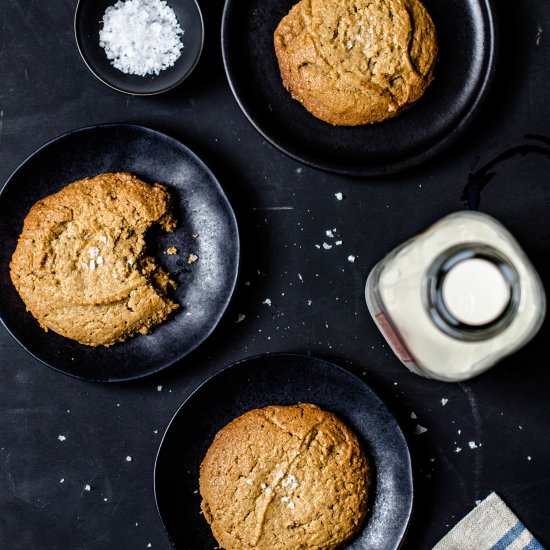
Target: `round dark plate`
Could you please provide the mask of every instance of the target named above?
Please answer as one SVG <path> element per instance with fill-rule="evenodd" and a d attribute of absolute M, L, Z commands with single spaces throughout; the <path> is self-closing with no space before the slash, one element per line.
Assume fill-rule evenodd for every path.
<path fill-rule="evenodd" d="M 115 4 L 117 0 L 79 0 L 76 10 L 74 25 L 77 46 L 86 65 L 95 76 L 106 85 L 120 92 L 136 95 L 152 95 L 162 93 L 174 88 L 186 79 L 192 72 L 199 60 L 202 51 L 204 38 L 204 26 L 201 12 L 196 0 L 169 0 L 168 4 L 174 11 L 183 31 L 182 40 L 184 46 L 181 55 L 174 65 L 156 75 L 141 76 L 126 74 L 112 66 L 104 51 L 99 44 L 99 35 L 105 10 Z"/>
<path fill-rule="evenodd" d="M 239 237 L 234 213 L 216 178 L 195 154 L 178 141 L 156 131 L 133 125 L 105 125 L 76 130 L 58 138 L 39 149 L 14 172 L 0 193 L 0 285 L 2 292 L 0 303 L 0 318 L 13 337 L 32 355 L 55 370 L 80 378 L 104 382 L 134 379 L 154 373 L 172 364 L 189 353 L 205 340 L 217 325 L 228 304 L 236 283 L 239 260 Z M 174 299 L 183 306 L 174 316 L 147 335 L 139 335 L 111 347 L 92 348 L 40 328 L 36 320 L 28 313 L 9 277 L 9 263 L 28 211 L 35 202 L 76 180 L 101 173 L 128 171 L 151 183 L 164 183 L 171 191 L 178 225 L 174 233 L 154 233 L 149 240 L 149 251 L 179 284 Z M 179 251 L 178 255 L 167 256 L 163 251 L 174 245 Z M 200 259 L 193 264 L 187 265 L 188 253 L 195 253 Z"/>
<path fill-rule="evenodd" d="M 222 25 L 222 46 L 225 69 L 232 90 L 241 108 L 250 121 L 264 137 L 283 152 L 300 161 L 323 170 L 359 176 L 368 176 L 392 173 L 417 165 L 429 159 L 457 138 L 470 122 L 486 96 L 495 67 L 495 34 L 492 0 L 424 0 L 436 26 L 439 43 L 439 57 L 434 81 L 417 104 L 396 118 L 374 125 L 355 127 L 336 127 L 321 121 L 309 114 L 298 101 L 293 100 L 283 86 L 273 46 L 273 34 L 279 22 L 288 12 L 297 0 L 266 1 L 260 0 L 226 0 Z"/>
<path fill-rule="evenodd" d="M 200 496 L 197 492 L 199 481 L 199 467 L 216 432 L 236 417 L 251 409 L 275 404 L 290 405 L 302 402 L 312 403 L 336 414 L 351 427 L 361 440 L 375 466 L 375 484 L 370 513 L 359 535 L 347 548 L 357 550 L 394 550 L 399 547 L 406 531 L 412 508 L 413 490 L 410 458 L 406 442 L 398 424 L 379 397 L 360 378 L 333 364 L 310 356 L 286 354 L 256 356 L 239 362 L 223 370 L 201 385 L 183 404 L 173 418 L 163 438 L 156 460 L 154 479 L 157 507 L 168 536 L 176 548 L 187 550 L 203 550 L 217 546 L 206 521 L 200 514 Z"/>

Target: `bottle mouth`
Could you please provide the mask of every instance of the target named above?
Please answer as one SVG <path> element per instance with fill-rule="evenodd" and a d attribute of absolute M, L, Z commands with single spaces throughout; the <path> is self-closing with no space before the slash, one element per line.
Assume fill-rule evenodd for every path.
<path fill-rule="evenodd" d="M 441 330 L 454 338 L 466 341 L 479 341 L 488 339 L 502 332 L 513 321 L 519 305 L 520 297 L 519 276 L 510 261 L 501 252 L 490 246 L 479 243 L 465 243 L 447 250 L 436 259 L 428 270 L 424 279 L 423 298 L 425 305 L 434 324 Z"/>

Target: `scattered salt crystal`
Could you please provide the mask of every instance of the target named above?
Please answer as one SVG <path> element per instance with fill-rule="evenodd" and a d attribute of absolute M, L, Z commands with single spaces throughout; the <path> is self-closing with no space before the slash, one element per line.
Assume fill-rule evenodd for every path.
<path fill-rule="evenodd" d="M 59 482 L 62 483 L 64 483 L 65 480 L 63 479 L 65 478 L 61 478 Z"/>
<path fill-rule="evenodd" d="M 344 193 L 338 192 L 334 194 L 336 195 L 335 196 L 338 201 L 342 201 L 344 197 L 343 194 Z"/>
<path fill-rule="evenodd" d="M 355 262 L 356 258 L 354 255 L 349 255 L 347 259 L 348 259 L 348 261 L 352 263 Z"/>
<path fill-rule="evenodd" d="M 475 503 L 477 507 L 481 502 L 481 500 L 476 500 Z"/>
<path fill-rule="evenodd" d="M 103 502 L 107 502 L 108 500 L 109 499 L 105 497 L 103 500 L 105 501 Z"/>
<path fill-rule="evenodd" d="M 236 322 L 239 323 L 243 321 L 246 317 L 246 315 L 242 314 L 238 314 L 238 316 Z"/>
<path fill-rule="evenodd" d="M 253 485 L 253 480 L 251 479 L 247 479 L 246 482 L 249 485 Z"/>
<path fill-rule="evenodd" d="M 290 500 L 288 496 L 283 496 L 281 499 L 281 501 L 286 503 L 290 501 L 288 500 Z"/>
<path fill-rule="evenodd" d="M 99 266 L 103 265 L 104 261 L 102 257 L 100 256 L 99 256 L 96 261 L 97 265 Z"/>
<path fill-rule="evenodd" d="M 315 247 L 318 249 L 320 249 L 320 245 L 316 244 L 315 243 Z"/>
<path fill-rule="evenodd" d="M 262 490 L 265 490 L 267 487 L 268 486 L 264 483 L 262 483 L 260 487 L 261 487 Z"/>
<path fill-rule="evenodd" d="M 456 453 L 462 452 L 460 451 L 463 450 L 459 447 L 455 447 L 457 448 L 453 451 Z"/>
<path fill-rule="evenodd" d="M 262 302 L 262 304 L 270 306 L 272 305 L 271 299 L 267 298 Z"/>
<path fill-rule="evenodd" d="M 478 445 L 474 442 L 476 441 L 469 441 L 468 444 L 470 448 L 470 449 L 474 449 L 478 447 Z"/>
<path fill-rule="evenodd" d="M 66 440 L 66 436 L 62 435 L 58 435 L 58 440 L 62 442 Z"/>
<path fill-rule="evenodd" d="M 86 484 L 84 488 L 84 490 L 89 492 L 90 490 L 91 492 L 91 486 L 88 484 Z"/>
<path fill-rule="evenodd" d="M 127 262 L 129 265 L 133 265 L 134 261 L 132 258 L 129 258 L 128 257 Z"/>
<path fill-rule="evenodd" d="M 460 428 L 459 430 L 457 430 L 458 435 L 460 435 L 462 431 Z"/>
<path fill-rule="evenodd" d="M 147 546 L 147 548 L 151 548 L 152 547 L 151 543 L 148 543 Z"/>
<path fill-rule="evenodd" d="M 411 419 L 417 419 L 417 415 L 413 412 L 411 412 Z"/>
<path fill-rule="evenodd" d="M 133 458 L 132 457 L 128 455 L 127 457 L 126 455 L 126 461 L 128 462 L 132 462 L 133 460 Z"/>
<path fill-rule="evenodd" d="M 325 242 L 323 242 L 323 245 L 322 245 L 325 250 L 328 250 L 332 248 L 332 245 L 329 244 Z"/>
<path fill-rule="evenodd" d="M 298 272 L 298 277 L 301 282 L 303 282 L 303 278 L 301 274 L 299 273 Z"/>
<path fill-rule="evenodd" d="M 95 247 L 91 247 L 88 251 L 90 258 L 94 258 L 98 257 L 100 252 L 99 248 Z"/>
<path fill-rule="evenodd" d="M 95 260 L 91 259 L 93 260 L 90 260 L 89 265 L 90 270 L 95 270 L 96 264 L 95 265 Z"/>
<path fill-rule="evenodd" d="M 341 240 L 339 240 L 334 243 L 338 246 L 339 246 L 343 244 L 343 241 Z"/>
<path fill-rule="evenodd" d="M 334 238 L 334 234 L 333 234 L 332 230 L 326 230 L 325 234 L 327 234 L 325 235 L 331 238 Z"/>
<path fill-rule="evenodd" d="M 100 242 L 101 242 L 106 245 L 107 243 L 107 237 L 105 236 L 99 236 L 99 238 Z"/>
<path fill-rule="evenodd" d="M 531 456 L 527 456 L 527 460 L 530 461 L 532 460 L 532 457 Z"/>
<path fill-rule="evenodd" d="M 115 68 L 127 74 L 132 74 L 143 76 L 150 74 L 157 74 L 173 65 L 181 55 L 183 44 L 181 38 L 183 32 L 172 8 L 164 0 L 120 0 L 113 6 L 107 8 L 103 17 L 103 26 L 99 33 L 100 45 L 105 51 L 107 57 Z"/>
<path fill-rule="evenodd" d="M 308 306 L 311 306 L 312 302 L 313 301 L 309 299 L 307 302 Z"/>
<path fill-rule="evenodd" d="M 290 501 L 288 504 L 288 508 L 291 510 L 294 510 L 295 509 L 295 505 L 294 502 Z"/>
<path fill-rule="evenodd" d="M 442 398 L 441 401 L 442 406 L 445 406 L 447 404 L 448 400 L 447 398 Z"/>
<path fill-rule="evenodd" d="M 415 429 L 415 434 L 418 435 L 427 432 L 427 428 L 424 427 L 418 424 Z"/>

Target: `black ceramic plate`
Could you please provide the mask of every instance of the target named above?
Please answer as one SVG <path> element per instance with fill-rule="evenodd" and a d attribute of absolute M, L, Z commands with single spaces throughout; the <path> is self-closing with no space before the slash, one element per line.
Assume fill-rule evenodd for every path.
<path fill-rule="evenodd" d="M 143 127 L 128 125 L 106 125 L 77 130 L 60 137 L 39 149 L 16 170 L 0 193 L 0 285 L 3 294 L 0 303 L 0 318 L 8 330 L 27 351 L 50 367 L 67 374 L 95 381 L 119 381 L 137 378 L 159 371 L 185 356 L 205 340 L 218 323 L 232 295 L 237 277 L 239 257 L 239 239 L 235 217 L 224 193 L 214 176 L 202 162 L 183 144 L 163 134 Z M 36 201 L 59 190 L 73 181 L 100 173 L 129 171 L 149 182 L 162 182 L 171 190 L 178 224 L 174 233 L 153 235 L 149 249 L 163 267 L 170 272 L 178 283 L 175 299 L 183 306 L 171 319 L 157 327 L 149 335 L 140 335 L 108 348 L 91 348 L 42 329 L 25 307 L 9 278 L 9 263 L 26 215 Z M 190 252 L 199 256 L 199 260 L 188 267 L 186 261 Z M 175 246 L 181 253 L 170 256 L 162 253 L 170 246 Z"/>
<path fill-rule="evenodd" d="M 283 87 L 273 45 L 273 33 L 279 22 L 297 0 L 226 0 L 222 26 L 222 44 L 225 68 L 231 88 L 241 108 L 250 121 L 264 137 L 283 152 L 300 161 L 321 169 L 358 176 L 380 175 L 399 171 L 427 160 L 453 141 L 470 122 L 487 93 L 495 66 L 495 35 L 492 0 L 424 0 L 437 28 L 440 52 L 434 80 L 421 100 L 409 110 L 394 119 L 370 126 L 354 127 L 335 127 L 314 118 Z"/>
<path fill-rule="evenodd" d="M 118 91 L 134 95 L 153 95 L 167 91 L 177 86 L 189 76 L 198 62 L 202 51 L 204 36 L 204 29 L 202 15 L 196 0 L 169 0 L 168 4 L 174 11 L 183 31 L 182 40 L 184 46 L 179 58 L 172 67 L 162 71 L 157 75 L 138 76 L 126 74 L 113 67 L 99 44 L 99 33 L 106 8 L 115 4 L 117 0 L 79 0 L 76 10 L 74 26 L 77 46 L 84 61 L 92 73 L 105 84 Z"/>
<path fill-rule="evenodd" d="M 411 513 L 413 493 L 410 457 L 404 437 L 397 423 L 382 401 L 363 381 L 347 371 L 323 360 L 302 355 L 277 354 L 257 356 L 237 363 L 210 378 L 185 401 L 172 420 L 164 436 L 157 457 L 155 469 L 155 492 L 158 510 L 169 537 L 176 548 L 184 550 L 203 550 L 217 546 L 206 522 L 200 514 L 200 496 L 197 492 L 200 464 L 216 432 L 236 417 L 251 409 L 274 404 L 289 405 L 301 402 L 310 402 L 336 414 L 350 426 L 359 437 L 374 462 L 375 470 L 375 485 L 370 514 L 358 537 L 349 545 L 347 549 L 393 550 L 399 547 L 405 534 Z"/>

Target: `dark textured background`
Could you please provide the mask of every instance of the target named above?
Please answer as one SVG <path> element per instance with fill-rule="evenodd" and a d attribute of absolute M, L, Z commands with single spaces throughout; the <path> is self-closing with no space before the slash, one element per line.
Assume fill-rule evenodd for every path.
<path fill-rule="evenodd" d="M 234 302 L 215 334 L 198 352 L 167 372 L 138 383 L 99 385 L 63 377 L 33 360 L 0 328 L 0 549 L 27 549 L 165 548 L 169 546 L 155 508 L 152 483 L 154 458 L 163 431 L 176 408 L 197 384 L 229 362 L 253 354 L 274 351 L 301 351 L 323 356 L 358 373 L 388 402 L 409 438 L 416 478 L 416 506 L 404 550 L 429 549 L 452 525 L 492 490 L 497 491 L 543 543 L 550 545 L 550 475 L 548 321 L 532 344 L 488 373 L 469 383 L 450 385 L 424 380 L 411 374 L 391 355 L 369 316 L 362 295 L 368 270 L 388 251 L 445 214 L 465 207 L 461 196 L 469 179 L 474 192 L 494 174 L 481 193 L 480 209 L 498 217 L 517 236 L 550 288 L 550 200 L 548 144 L 537 150 L 528 134 L 550 135 L 550 102 L 546 99 L 550 70 L 550 4 L 544 0 L 496 0 L 501 34 L 500 62 L 493 92 L 480 117 L 456 145 L 428 165 L 399 176 L 362 180 L 320 173 L 283 156 L 260 138 L 239 110 L 224 79 L 219 48 L 220 0 L 203 4 L 207 32 L 205 54 L 190 80 L 168 95 L 150 98 L 125 97 L 105 88 L 87 71 L 75 47 L 72 28 L 75 0 L 0 0 L 0 181 L 5 181 L 18 164 L 44 142 L 76 127 L 105 122 L 136 122 L 167 132 L 191 147 L 216 173 L 235 207 L 243 237 L 243 269 Z M 344 245 L 327 250 L 314 247 L 330 240 L 324 231 L 335 228 Z M 519 145 L 518 149 L 484 169 L 493 159 Z M 414 436 L 417 422 L 429 430 Z M 336 201 L 335 192 L 344 192 L 345 201 Z M 356 263 L 346 261 L 349 254 L 357 255 Z M 467 441 L 482 445 L 471 451 Z M 236 324 L 239 313 L 247 317 Z"/>

